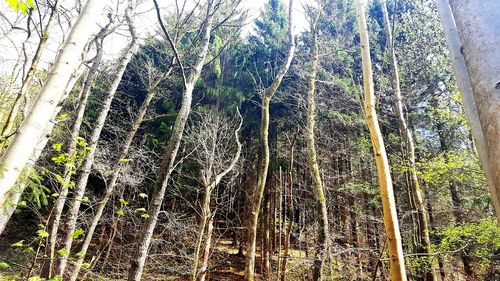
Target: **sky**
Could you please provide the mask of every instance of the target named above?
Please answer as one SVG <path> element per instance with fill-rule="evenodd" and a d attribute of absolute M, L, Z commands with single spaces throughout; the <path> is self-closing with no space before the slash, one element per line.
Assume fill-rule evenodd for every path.
<path fill-rule="evenodd" d="M 15 31 L 7 37 L 0 35 L 0 62 L 3 66 L 0 70 L 0 76 L 8 75 L 15 64 L 18 57 L 22 44 L 26 37 L 25 31 Z M 141 4 L 137 7 L 137 12 L 136 23 L 139 35 L 146 37 L 158 30 L 158 24 L 152 0 L 143 0 Z M 106 38 L 105 45 L 105 56 L 106 60 L 112 60 L 117 59 L 122 49 L 127 45 L 128 39 L 126 36 L 129 34 L 125 25 L 115 34 Z M 63 33 L 60 28 L 56 26 L 53 31 L 42 56 L 40 67 L 46 68 L 54 59 L 61 42 Z M 253 21 L 259 16 L 260 11 L 268 0 L 242 0 L 242 7 L 249 10 L 249 16 L 248 23 L 244 28 L 242 33 L 246 34 L 253 31 Z M 294 34 L 304 30 L 307 26 L 302 7 L 307 0 L 295 0 L 293 14 L 295 23 Z M 0 1 L 0 11 L 8 18 L 10 22 L 14 22 L 19 15 L 7 9 L 5 1 Z M 163 14 L 165 15 L 167 10 L 173 8 L 174 0 L 158 0 L 160 7 L 164 10 Z M 33 54 L 38 42 L 37 36 L 33 36 L 26 46 L 29 54 Z M 62 5 L 68 7 L 74 4 L 74 0 L 63 0 Z M 1 19 L 0 23 L 2 27 L 7 26 L 6 22 Z M 188 5 L 192 5 L 195 0 L 187 0 Z M 25 21 L 20 21 L 19 26 L 25 25 Z M 120 5 L 118 9 L 123 11 L 124 5 Z M 288 5 L 288 0 L 283 0 L 286 5 Z M 104 23 L 104 15 L 100 22 Z M 116 9 L 115 3 L 112 7 Z"/>

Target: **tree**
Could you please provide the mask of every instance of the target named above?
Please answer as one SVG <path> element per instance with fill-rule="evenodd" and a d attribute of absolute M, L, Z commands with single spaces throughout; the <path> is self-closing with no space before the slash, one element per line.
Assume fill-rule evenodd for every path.
<path fill-rule="evenodd" d="M 83 8 L 77 21 L 74 25 L 57 58 L 47 80 L 38 97 L 35 103 L 21 125 L 16 135 L 0 160 L 1 165 L 0 182 L 0 206 L 5 206 L 7 193 L 13 188 L 21 172 L 33 154 L 35 148 L 38 141 L 42 136 L 56 109 L 63 96 L 68 81 L 79 63 L 80 56 L 83 50 L 84 46 L 96 24 L 95 18 L 106 3 L 106 1 L 94 0 L 89 0 Z"/>
<path fill-rule="evenodd" d="M 497 47 L 500 41 L 498 34 L 500 19 L 496 16 L 500 10 L 500 3 L 496 1 L 482 1 L 476 4 L 469 1 L 450 0 L 450 5 L 455 21 L 461 44 L 460 49 L 466 64 L 483 134 L 485 141 L 489 165 L 484 165 L 483 169 L 490 180 L 490 189 L 497 217 L 500 222 L 500 141 L 500 102 L 498 98 L 500 85 L 497 74 L 500 70 L 500 51 Z M 470 125 L 477 128 L 478 124 L 470 121 Z M 460 73 L 457 68 L 457 76 L 461 78 Z M 479 145 L 477 149 L 483 149 Z"/>
<path fill-rule="evenodd" d="M 201 119 L 194 129 L 191 130 L 188 137 L 200 147 L 196 149 L 196 160 L 199 164 L 201 169 L 200 173 L 204 194 L 202 203 L 198 234 L 195 248 L 192 281 L 204 281 L 208 270 L 208 261 L 212 240 L 213 222 L 216 210 L 212 210 L 211 205 L 211 194 L 225 176 L 233 170 L 238 162 L 242 149 L 242 145 L 239 139 L 239 134 L 243 121 L 238 108 L 237 113 L 240 120 L 239 124 L 234 131 L 234 139 L 236 146 L 236 150 L 233 156 L 228 159 L 227 151 L 231 149 L 230 144 L 230 121 L 224 118 L 220 113 L 214 109 L 208 113 L 200 116 Z"/>
<path fill-rule="evenodd" d="M 248 219 L 247 234 L 247 246 L 246 257 L 245 280 L 252 281 L 255 279 L 255 259 L 257 231 L 260 210 L 261 204 L 265 189 L 270 157 L 269 142 L 268 138 L 269 130 L 270 115 L 269 110 L 271 99 L 278 89 L 291 64 L 295 50 L 295 44 L 292 32 L 293 24 L 292 16 L 293 0 L 290 0 L 289 4 L 288 23 L 288 46 L 287 55 L 276 76 L 270 86 L 260 91 L 261 103 L 261 122 L 260 133 L 261 151 L 262 155 L 258 169 L 258 179 L 257 186 L 253 193 L 252 198 L 250 198 L 250 214 Z"/>
<path fill-rule="evenodd" d="M 19 91 L 15 99 L 6 121 L 0 133 L 0 138 L 2 139 L 3 143 L 0 144 L 1 147 L 5 146 L 6 138 L 11 135 L 11 132 L 15 124 L 15 119 L 19 111 L 22 99 L 25 99 L 28 94 L 28 91 L 32 82 L 44 49 L 45 49 L 45 45 L 49 37 L 49 35 L 58 15 L 60 3 L 60 1 L 56 0 L 52 6 L 52 10 L 48 21 L 44 29 L 29 69 L 22 83 L 21 89 Z"/>
<path fill-rule="evenodd" d="M 370 133 L 371 141 L 377 167 L 382 203 L 390 260 L 392 280 L 406 280 L 406 273 L 400 232 L 397 215 L 391 176 L 386 152 L 377 118 L 377 114 L 375 108 L 375 100 L 373 80 L 371 66 L 369 39 L 365 15 L 365 9 L 367 2 L 363 0 L 356 0 L 355 3 L 358 21 L 358 27 L 360 35 L 363 72 L 364 90 L 365 95 L 364 99 L 364 107 L 366 119 Z"/>
<path fill-rule="evenodd" d="M 64 249 L 70 252 L 77 224 L 77 220 L 81 203 L 84 196 L 85 191 L 94 161 L 95 155 L 100 137 L 113 100 L 117 89 L 121 81 L 127 66 L 138 48 L 138 39 L 133 22 L 131 20 L 131 13 L 134 6 L 134 1 L 130 0 L 126 10 L 126 19 L 131 37 L 131 39 L 118 61 L 112 82 L 107 92 L 100 111 L 96 121 L 88 144 L 89 150 L 85 157 L 85 159 L 81 169 L 82 171 L 74 189 L 74 196 L 69 210 L 67 216 L 67 224 L 65 230 L 64 245 Z M 63 276 L 65 271 L 69 255 L 64 255 L 61 259 L 60 266 L 60 275 Z M 69 280 L 76 280 L 81 264 L 81 260 L 74 269 Z M 79 260 L 83 259 L 79 256 Z"/>
<path fill-rule="evenodd" d="M 310 22 L 311 44 L 311 68 L 309 76 L 307 99 L 307 124 L 306 131 L 307 155 L 309 168 L 314 184 L 314 192 L 317 201 L 316 211 L 319 215 L 318 242 L 317 255 L 314 264 L 313 280 L 323 280 L 323 270 L 329 249 L 328 237 L 329 233 L 328 216 L 325 193 L 318 163 L 315 142 L 316 104 L 315 96 L 318 67 L 320 61 L 319 56 L 317 32 L 317 24 L 322 8 L 318 0 L 318 6 L 316 11 L 310 11 L 310 13 L 315 13 L 315 15 L 310 15 L 309 22 Z M 308 7 L 312 10 L 314 8 Z"/>
<path fill-rule="evenodd" d="M 210 43 L 210 36 L 212 28 L 214 14 L 217 12 L 218 7 L 212 0 L 208 0 L 206 4 L 206 16 L 204 20 L 201 37 L 200 45 L 193 68 L 189 76 L 186 76 L 185 69 L 181 60 L 175 44 L 165 26 L 163 22 L 157 2 L 154 0 L 159 23 L 162 30 L 167 39 L 176 58 L 177 63 L 181 70 L 183 85 L 183 89 L 182 104 L 177 116 L 170 138 L 166 147 L 164 153 L 160 168 L 160 172 L 155 183 L 150 208 L 148 211 L 149 217 L 142 227 L 141 235 L 136 242 L 134 255 L 132 259 L 128 275 L 128 281 L 140 280 L 141 278 L 155 226 L 161 209 L 164 196 L 176 157 L 185 126 L 191 110 L 192 94 L 196 83 L 204 66 Z"/>
<path fill-rule="evenodd" d="M 423 192 L 421 190 L 417 174 L 415 155 L 415 145 L 412 133 L 408 125 L 403 108 L 402 98 L 400 86 L 400 82 L 398 64 L 394 49 L 391 26 L 387 9 L 386 0 L 381 1 L 387 40 L 387 50 L 389 57 L 389 62 L 391 70 L 391 84 L 395 98 L 395 111 L 397 116 L 399 127 L 399 133 L 404 142 L 407 156 L 407 163 L 410 176 L 410 193 L 412 196 L 417 216 L 417 230 L 418 236 L 416 253 L 421 253 L 428 256 L 431 252 L 431 244 L 429 234 L 429 227 L 427 215 L 424 204 Z M 420 265 L 417 274 L 423 280 L 431 281 L 436 280 L 431 260 L 427 258 L 427 262 Z"/>

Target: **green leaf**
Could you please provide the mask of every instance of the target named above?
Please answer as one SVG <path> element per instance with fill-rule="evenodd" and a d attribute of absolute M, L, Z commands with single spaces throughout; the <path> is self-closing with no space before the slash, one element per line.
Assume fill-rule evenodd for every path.
<path fill-rule="evenodd" d="M 120 203 L 126 206 L 129 204 L 125 199 L 121 198 L 119 200 Z"/>
<path fill-rule="evenodd" d="M 70 251 L 68 249 L 62 248 L 58 250 L 57 253 L 61 256 L 65 256 L 69 255 Z"/>
<path fill-rule="evenodd" d="M 123 216 L 124 215 L 124 211 L 120 209 L 121 210 L 117 210 L 115 213 L 119 216 Z"/>
<path fill-rule="evenodd" d="M 136 211 L 141 212 L 146 212 L 146 209 L 144 208 L 137 208 Z"/>
<path fill-rule="evenodd" d="M 62 148 L 63 144 L 61 143 L 56 143 L 52 145 L 52 148 L 58 152 L 60 152 Z"/>
<path fill-rule="evenodd" d="M 49 235 L 49 233 L 44 229 L 39 229 L 37 232 L 37 234 L 38 238 L 42 239 L 48 237 Z"/>
<path fill-rule="evenodd" d="M 15 243 L 11 244 L 11 247 L 17 247 L 17 248 L 25 246 L 23 244 L 25 240 L 21 240 Z"/>
<path fill-rule="evenodd" d="M 141 217 L 145 219 L 148 219 L 150 217 L 149 214 L 145 213 L 146 214 L 142 214 Z"/>
<path fill-rule="evenodd" d="M 144 193 L 140 193 L 139 196 L 140 198 L 144 198 L 143 199 L 148 197 L 148 195 Z"/>
<path fill-rule="evenodd" d="M 4 262 L 0 262 L 0 270 L 2 270 L 6 269 L 10 267 L 10 265 Z"/>
<path fill-rule="evenodd" d="M 73 239 L 77 239 L 84 234 L 84 230 L 82 229 L 78 229 L 76 230 L 72 233 L 71 233 L 70 237 Z"/>

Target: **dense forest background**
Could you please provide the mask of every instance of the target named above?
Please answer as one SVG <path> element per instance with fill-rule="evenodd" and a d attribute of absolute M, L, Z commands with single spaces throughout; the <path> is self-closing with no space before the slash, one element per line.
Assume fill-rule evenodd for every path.
<path fill-rule="evenodd" d="M 53 123 L 45 148 L 23 172 L 18 184 L 24 191 L 17 204 L 3 206 L 14 213 L 4 222 L 0 239 L 0 280 L 56 280 L 62 276 L 84 280 L 126 280 L 132 262 L 149 221 L 156 221 L 146 252 L 143 280 L 200 280 L 200 275 L 209 280 L 243 280 L 247 260 L 248 222 L 253 210 L 264 153 L 261 137 L 263 105 L 289 57 L 290 43 L 288 1 L 268 0 L 256 20 L 251 22 L 237 1 L 213 1 L 211 9 L 204 1 L 174 9 L 158 9 L 159 24 L 147 33 L 134 34 L 130 18 L 141 18 L 126 1 L 109 10 L 108 19 L 88 42 L 82 71 L 74 77 L 74 84 Z M 377 170 L 365 116 L 360 41 L 355 8 L 350 0 L 321 1 L 295 2 L 302 6 L 309 25 L 293 35 L 295 51 L 288 70 L 269 99 L 269 163 L 257 227 L 255 269 L 257 280 L 316 280 L 315 263 L 324 256 L 323 280 L 390 280 L 390 267 Z M 455 79 L 435 2 L 430 0 L 402 0 L 383 2 L 376 0 L 368 4 L 367 17 L 378 120 L 388 156 L 408 280 L 500 280 L 500 233 L 488 188 Z M 33 52 L 24 49 L 11 73 L 0 78 L 0 125 L 3 129 L 0 150 L 4 152 L 23 117 L 23 107 L 29 108 L 46 80 L 50 65 L 36 67 L 26 95 L 18 102 L 19 112 L 10 122 L 9 114 L 16 101 L 19 84 L 29 68 Z M 2 41 L 9 37 L 8 31 L 18 23 L 41 39 L 52 11 L 57 17 L 55 26 L 67 24 L 65 17 L 75 3 L 58 6 L 57 1 L 26 1 L 26 8 L 18 10 L 15 24 L 2 17 Z M 384 4 L 387 9 L 398 68 L 403 113 L 415 147 L 413 164 L 400 126 L 393 86 L 387 27 L 384 21 Z M 308 155 L 308 128 L 312 66 L 315 61 L 315 119 L 313 135 L 324 196 L 319 198 Z M 171 146 L 191 81 L 193 86 L 190 113 L 171 165 L 165 170 L 165 149 Z M 123 34 L 131 42 L 113 60 L 101 54 L 111 33 Z M 324 227 L 317 198 L 325 201 L 328 230 L 324 250 L 317 232 Z M 124 72 L 113 96 L 109 93 L 122 64 Z M 416 202 L 412 171 L 417 175 L 421 202 Z M 158 202 L 155 198 L 163 186 L 164 196 Z M 157 182 L 169 170 L 165 183 Z M 54 231 L 55 214 L 61 214 Z M 122 63 L 129 52 L 130 62 Z M 428 234 L 430 245 L 422 240 Z M 4 132 L 7 122 L 13 127 Z"/>

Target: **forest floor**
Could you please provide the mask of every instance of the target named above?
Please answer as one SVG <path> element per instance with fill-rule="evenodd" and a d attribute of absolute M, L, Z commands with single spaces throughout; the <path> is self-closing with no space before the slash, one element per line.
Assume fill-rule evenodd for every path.
<path fill-rule="evenodd" d="M 37 266 L 32 264 L 33 257 L 39 247 L 38 243 L 27 245 L 28 241 L 32 241 L 33 231 L 34 226 L 30 224 L 16 224 L 14 228 L 16 232 L 9 232 L 5 233 L 0 240 L 0 263 L 4 262 L 8 264 L 8 268 L 0 268 L 0 281 L 28 280 L 25 276 L 31 271 L 31 276 L 35 275 L 38 271 Z M 210 257 L 210 270 L 206 280 L 221 281 L 236 281 L 244 279 L 245 265 L 245 256 L 239 252 L 239 246 L 235 245 L 231 237 L 219 237 L 213 247 L 213 251 Z M 159 259 L 153 259 L 148 266 L 151 269 L 144 273 L 144 280 L 152 281 L 161 280 L 177 280 L 182 281 L 191 279 L 190 275 L 181 276 L 170 273 L 160 273 L 155 269 L 160 268 L 165 268 L 165 260 Z M 96 274 L 88 272 L 86 280 L 118 281 L 125 279 L 117 276 L 126 276 L 126 269 L 129 265 L 124 263 L 128 259 L 124 259 L 117 263 L 113 263 L 108 269 L 111 276 L 115 274 L 116 278 Z M 308 263 L 305 252 L 290 248 L 287 269 L 290 271 L 289 276 L 294 275 L 294 271 L 303 269 L 304 264 Z M 261 262 L 260 251 L 258 251 L 256 258 L 256 272 L 261 272 Z M 278 261 L 277 254 L 272 256 L 271 265 L 274 269 L 278 267 Z M 24 239 L 26 239 L 23 243 L 23 248 L 12 247 L 13 244 L 19 242 Z M 256 274 L 256 280 L 262 279 L 260 274 Z M 25 252 L 28 247 L 30 247 L 30 253 Z M 39 256 L 43 254 L 43 250 L 41 247 Z"/>

